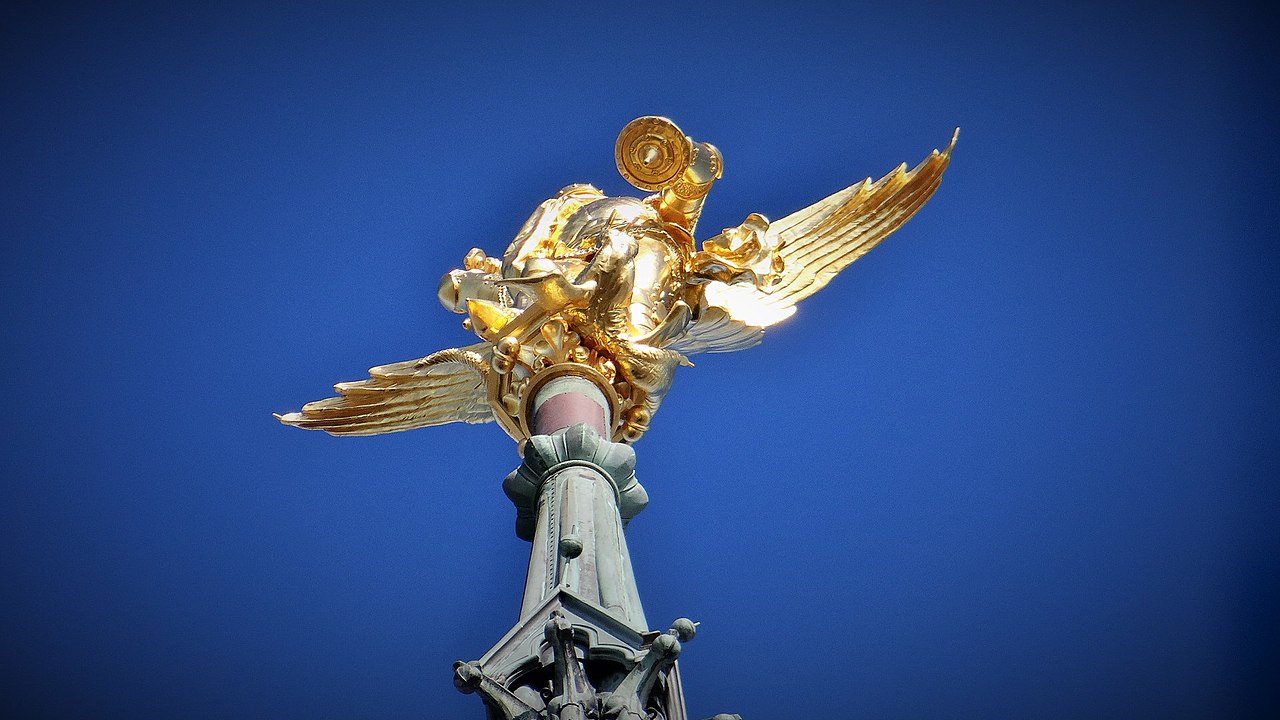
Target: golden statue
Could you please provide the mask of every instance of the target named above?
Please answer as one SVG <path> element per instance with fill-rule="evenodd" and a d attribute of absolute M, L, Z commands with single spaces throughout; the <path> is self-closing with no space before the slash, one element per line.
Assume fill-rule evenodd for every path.
<path fill-rule="evenodd" d="M 671 385 L 676 366 L 689 365 L 688 354 L 742 350 L 760 343 L 764 329 L 792 315 L 798 302 L 823 288 L 834 276 L 908 221 L 935 192 L 949 163 L 958 132 L 944 151 L 935 151 L 911 171 L 903 164 L 876 182 L 867 179 L 773 223 L 753 212 L 742 223 L 696 245 L 693 234 L 707 193 L 722 172 L 722 157 L 713 145 L 693 141 L 666 117 L 641 117 L 628 124 L 617 139 L 616 158 L 620 173 L 637 188 L 655 193 L 646 198 L 608 197 L 591 185 L 570 185 L 540 205 L 499 259 L 472 248 L 460 269 L 449 272 L 440 282 L 439 297 L 482 341 L 471 346 L 440 351 L 421 359 L 373 367 L 369 379 L 335 385 L 339 396 L 309 403 L 300 411 L 277 416 L 285 424 L 342 435 L 372 435 L 452 422 L 480 423 L 496 420 L 515 440 L 529 437 L 528 405 L 538 388 L 557 376 L 576 375 L 594 382 L 611 401 L 613 440 L 631 442 L 642 436 Z"/>

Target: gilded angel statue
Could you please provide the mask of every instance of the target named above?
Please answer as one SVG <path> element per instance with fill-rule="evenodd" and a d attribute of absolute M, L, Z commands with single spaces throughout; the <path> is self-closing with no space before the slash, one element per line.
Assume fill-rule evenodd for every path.
<path fill-rule="evenodd" d="M 765 329 L 793 315 L 795 307 L 910 219 L 935 192 L 949 163 L 958 132 L 944 151 L 935 150 L 912 170 L 905 163 L 875 182 L 868 178 L 774 222 L 753 212 L 739 225 L 696 244 L 693 236 L 707 193 L 722 173 L 722 155 L 712 144 L 693 141 L 667 118 L 648 116 L 631 121 L 621 132 L 615 150 L 620 173 L 636 187 L 654 193 L 646 198 L 608 197 L 591 185 L 570 185 L 540 205 L 499 258 L 472 248 L 461 267 L 443 276 L 438 297 L 481 341 L 470 346 L 439 351 L 423 358 L 371 368 L 369 379 L 335 385 L 338 396 L 306 404 L 300 411 L 278 416 L 285 424 L 342 435 L 373 435 L 453 422 L 497 422 L 517 440 L 529 437 L 527 402 L 539 385 L 565 372 L 592 380 L 611 399 L 614 440 L 632 442 L 643 435 L 673 380 L 675 369 L 697 353 L 739 351 L 760 343 Z"/>

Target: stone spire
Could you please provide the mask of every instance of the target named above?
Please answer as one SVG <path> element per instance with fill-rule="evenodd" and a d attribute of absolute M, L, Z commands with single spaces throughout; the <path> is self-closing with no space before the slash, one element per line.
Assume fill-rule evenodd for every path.
<path fill-rule="evenodd" d="M 605 395 L 589 380 L 568 374 L 544 385 L 531 406 L 533 435 L 522 446 L 523 462 L 504 481 L 505 491 L 517 508 L 516 534 L 531 542 L 530 564 L 518 623 L 478 661 L 455 664 L 455 684 L 464 692 L 476 692 L 485 700 L 491 720 L 687 720 L 676 657 L 696 632 L 695 622 L 679 618 L 664 632 L 650 630 L 639 598 L 624 531 L 625 524 L 647 506 L 647 495 L 635 476 L 635 452 L 630 446 L 600 437 L 611 412 Z M 738 716 L 719 715 L 715 720 L 728 720 Z"/>

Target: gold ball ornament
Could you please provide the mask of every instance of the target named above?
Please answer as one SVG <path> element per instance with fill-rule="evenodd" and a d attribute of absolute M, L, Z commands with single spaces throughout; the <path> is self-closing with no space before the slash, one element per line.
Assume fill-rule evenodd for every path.
<path fill-rule="evenodd" d="M 519 341 L 514 336 L 505 336 L 498 341 L 495 346 L 495 353 L 500 356 L 513 359 L 517 356 L 521 348 Z"/>

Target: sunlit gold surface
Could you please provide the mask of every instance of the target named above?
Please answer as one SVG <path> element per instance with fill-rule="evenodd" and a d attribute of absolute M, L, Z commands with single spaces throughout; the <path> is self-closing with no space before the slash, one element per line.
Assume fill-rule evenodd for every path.
<path fill-rule="evenodd" d="M 377 434 L 451 422 L 497 422 L 516 440 L 529 436 L 528 406 L 533 388 L 564 372 L 583 376 L 600 386 L 613 406 L 613 439 L 634 441 L 643 435 L 671 384 L 676 366 L 689 364 L 690 353 L 738 351 L 760 343 L 764 329 L 794 314 L 796 304 L 818 290 L 913 216 L 938 188 L 957 138 L 909 171 L 905 163 L 878 181 L 865 180 L 772 223 L 759 213 L 696 246 L 692 236 L 708 191 L 723 171 L 720 153 L 711 145 L 691 140 L 666 118 L 644 117 L 630 123 L 618 138 L 616 157 L 620 172 L 638 187 L 657 192 L 646 199 L 608 197 L 590 185 L 570 185 L 537 208 L 499 260 L 475 248 L 440 283 L 439 296 L 444 307 L 467 316 L 463 323 L 483 341 L 466 348 L 441 351 L 423 359 L 372 368 L 369 380 L 336 385 L 339 396 L 307 404 L 301 411 L 278 416 L 283 423 L 340 434 Z"/>
<path fill-rule="evenodd" d="M 614 150 L 619 171 L 632 185 L 647 191 L 660 191 L 672 186 L 693 162 L 695 152 L 693 142 L 668 118 L 653 116 L 645 116 L 631 121 L 620 133 Z"/>

